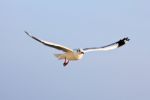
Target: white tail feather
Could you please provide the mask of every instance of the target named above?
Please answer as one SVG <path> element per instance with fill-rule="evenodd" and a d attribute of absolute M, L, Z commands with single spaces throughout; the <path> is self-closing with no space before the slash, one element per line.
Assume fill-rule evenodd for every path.
<path fill-rule="evenodd" d="M 63 59 L 61 58 L 62 54 L 55 54 L 53 55 L 59 59 Z"/>

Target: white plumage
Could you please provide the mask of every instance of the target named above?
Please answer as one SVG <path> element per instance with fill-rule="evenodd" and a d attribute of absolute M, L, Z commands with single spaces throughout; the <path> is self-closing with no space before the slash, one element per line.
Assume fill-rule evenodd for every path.
<path fill-rule="evenodd" d="M 109 45 L 104 46 L 100 47 L 87 48 L 81 49 L 76 49 L 74 50 L 64 46 L 54 43 L 42 40 L 39 39 L 34 36 L 30 35 L 29 33 L 25 31 L 26 34 L 35 40 L 45 45 L 56 49 L 61 50 L 65 53 L 61 54 L 55 54 L 55 56 L 59 59 L 65 59 L 64 63 L 62 64 L 65 66 L 70 62 L 68 61 L 77 60 L 78 60 L 82 58 L 84 54 L 88 52 L 99 51 L 106 51 L 115 49 L 120 47 L 126 44 L 130 39 L 127 37 L 128 38 L 124 38 L 116 42 Z"/>

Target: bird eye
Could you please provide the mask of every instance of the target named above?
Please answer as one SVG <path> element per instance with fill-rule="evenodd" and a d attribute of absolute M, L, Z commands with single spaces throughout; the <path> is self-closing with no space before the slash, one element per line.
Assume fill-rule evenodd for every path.
<path fill-rule="evenodd" d="M 77 52 L 80 52 L 80 49 L 78 49 Z"/>

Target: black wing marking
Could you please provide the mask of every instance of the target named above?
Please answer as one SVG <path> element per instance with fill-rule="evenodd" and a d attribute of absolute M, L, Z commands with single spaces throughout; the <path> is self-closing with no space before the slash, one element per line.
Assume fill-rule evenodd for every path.
<path fill-rule="evenodd" d="M 128 38 L 124 38 L 116 42 L 105 46 L 99 47 L 88 48 L 82 49 L 86 52 L 97 51 L 106 51 L 115 49 L 120 47 L 126 44 L 130 39 Z"/>

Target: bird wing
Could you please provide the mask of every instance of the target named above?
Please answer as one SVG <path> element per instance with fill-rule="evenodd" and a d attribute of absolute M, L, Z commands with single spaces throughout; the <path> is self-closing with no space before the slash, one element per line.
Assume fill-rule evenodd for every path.
<path fill-rule="evenodd" d="M 61 50 L 65 52 L 73 52 L 73 50 L 64 46 L 50 42 L 42 40 L 39 39 L 34 36 L 30 35 L 26 30 L 25 32 L 26 34 L 35 40 L 45 45 L 56 49 Z"/>
<path fill-rule="evenodd" d="M 105 46 L 99 47 L 88 48 L 84 48 L 83 51 L 86 52 L 99 51 L 107 51 L 115 49 L 120 47 L 126 44 L 130 39 L 126 38 L 124 38 L 116 42 Z"/>

